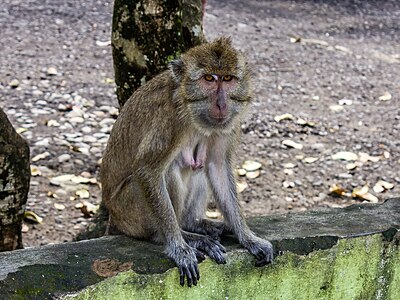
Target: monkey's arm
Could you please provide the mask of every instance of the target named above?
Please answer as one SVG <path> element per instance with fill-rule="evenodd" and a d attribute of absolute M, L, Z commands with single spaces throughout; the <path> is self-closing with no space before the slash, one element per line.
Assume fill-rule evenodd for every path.
<path fill-rule="evenodd" d="M 209 151 L 210 154 L 207 167 L 208 175 L 215 199 L 221 210 L 228 227 L 233 231 L 239 242 L 253 254 L 257 259 L 256 266 L 261 266 L 271 262 L 273 258 L 273 249 L 271 243 L 254 235 L 247 225 L 241 211 L 238 200 L 235 180 L 232 165 L 233 146 L 229 145 L 227 139 L 220 138 L 215 142 L 213 151 Z"/>

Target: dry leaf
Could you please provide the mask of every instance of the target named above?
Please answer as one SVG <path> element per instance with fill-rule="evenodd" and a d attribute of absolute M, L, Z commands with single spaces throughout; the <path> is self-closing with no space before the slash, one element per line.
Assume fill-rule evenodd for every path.
<path fill-rule="evenodd" d="M 56 203 L 54 203 L 54 207 L 58 210 L 64 210 L 65 208 L 66 207 L 62 204 Z"/>
<path fill-rule="evenodd" d="M 349 170 L 353 170 L 359 166 L 360 165 L 356 162 L 354 163 L 350 163 L 346 164 L 346 169 Z"/>
<path fill-rule="evenodd" d="M 91 203 L 87 201 L 83 201 L 79 207 L 81 211 L 84 215 L 86 217 L 90 217 L 96 213 L 97 213 L 98 209 L 99 209 L 99 205 L 94 205 Z M 78 205 L 74 206 L 77 207 L 77 206 Z"/>
<path fill-rule="evenodd" d="M 307 121 L 301 118 L 298 118 L 296 122 L 298 124 L 304 126 L 314 127 L 315 126 L 315 122 L 309 121 Z"/>
<path fill-rule="evenodd" d="M 293 120 L 294 118 L 292 114 L 286 113 L 284 114 L 275 116 L 274 119 L 277 122 L 279 122 L 283 120 Z"/>
<path fill-rule="evenodd" d="M 35 156 L 30 160 L 33 162 L 35 162 L 45 158 L 51 155 L 50 154 L 49 152 L 45 152 L 40 154 L 39 154 Z"/>
<path fill-rule="evenodd" d="M 242 165 L 242 168 L 249 172 L 257 170 L 261 168 L 262 166 L 262 164 L 258 162 L 250 160 L 246 160 Z"/>
<path fill-rule="evenodd" d="M 75 192 L 75 193 L 78 197 L 82 199 L 86 199 L 90 197 L 90 194 L 88 190 L 84 189 L 80 189 Z"/>
<path fill-rule="evenodd" d="M 238 175 L 238 176 L 242 176 L 246 175 L 247 171 L 245 169 L 241 168 L 237 169 L 236 171 Z"/>
<path fill-rule="evenodd" d="M 381 157 L 379 156 L 370 156 L 369 154 L 361 152 L 359 152 L 359 161 L 363 163 L 368 162 L 366 161 L 377 162 L 379 161 Z"/>
<path fill-rule="evenodd" d="M 63 175 L 57 176 L 50 179 L 50 184 L 57 186 L 61 185 L 63 183 L 70 181 L 73 176 L 76 176 L 72 174 L 65 174 Z"/>
<path fill-rule="evenodd" d="M 51 119 L 47 121 L 46 124 L 48 127 L 58 127 L 61 125 L 55 120 Z"/>
<path fill-rule="evenodd" d="M 295 167 L 296 165 L 293 163 L 286 163 L 282 165 L 285 169 L 291 169 Z"/>
<path fill-rule="evenodd" d="M 391 100 L 392 96 L 389 92 L 385 92 L 382 96 L 379 97 L 379 100 L 384 101 L 386 101 Z"/>
<path fill-rule="evenodd" d="M 248 188 L 248 185 L 246 181 L 237 181 L 236 185 L 237 187 L 237 191 L 238 193 L 242 193 L 244 190 Z"/>
<path fill-rule="evenodd" d="M 394 184 L 381 180 L 380 180 L 374 185 L 373 190 L 376 193 L 381 193 L 385 191 L 386 190 L 392 189 L 394 186 Z"/>
<path fill-rule="evenodd" d="M 340 160 L 353 161 L 358 160 L 358 155 L 352 152 L 344 151 L 342 151 L 332 155 L 332 159 L 336 160 Z"/>
<path fill-rule="evenodd" d="M 338 184 L 334 184 L 329 188 L 329 192 L 332 194 L 341 196 L 345 196 L 347 195 L 347 191 Z"/>
<path fill-rule="evenodd" d="M 27 130 L 29 129 L 25 128 L 19 127 L 21 128 L 17 128 L 16 131 L 18 134 L 22 134 L 24 132 L 29 131 Z"/>
<path fill-rule="evenodd" d="M 257 171 L 250 171 L 246 173 L 246 178 L 250 179 L 254 179 L 260 176 L 260 170 L 255 170 Z"/>
<path fill-rule="evenodd" d="M 32 165 L 30 166 L 31 174 L 34 177 L 43 175 L 42 174 L 42 173 L 38 168 L 37 166 Z"/>
<path fill-rule="evenodd" d="M 48 191 L 47 194 L 48 197 L 55 198 L 59 198 L 58 195 L 51 191 Z"/>
<path fill-rule="evenodd" d="M 352 192 L 352 196 L 355 198 L 359 198 L 373 203 L 377 203 L 379 200 L 377 197 L 368 192 L 369 190 L 369 189 L 368 185 L 366 185 L 360 188 L 354 188 Z"/>
<path fill-rule="evenodd" d="M 43 218 L 39 216 L 35 213 L 32 211 L 25 211 L 24 215 L 24 219 L 32 222 L 41 224 L 43 222 Z"/>
<path fill-rule="evenodd" d="M 352 105 L 353 101 L 348 99 L 342 99 L 338 101 L 338 104 L 344 106 L 344 105 L 348 105 L 348 106 Z"/>
<path fill-rule="evenodd" d="M 206 216 L 209 218 L 214 219 L 218 219 L 222 218 L 222 216 L 220 212 L 218 211 L 211 211 L 207 210 L 206 212 Z"/>
<path fill-rule="evenodd" d="M 283 140 L 282 143 L 284 145 L 291 148 L 299 149 L 299 150 L 303 148 L 303 145 L 299 143 L 297 143 L 291 140 Z"/>
<path fill-rule="evenodd" d="M 330 108 L 329 109 L 333 111 L 334 112 L 339 112 L 345 109 L 343 107 L 342 105 L 332 105 L 328 107 Z"/>
<path fill-rule="evenodd" d="M 349 49 L 343 46 L 337 45 L 335 45 L 335 49 L 346 53 L 351 53 L 353 52 Z"/>
<path fill-rule="evenodd" d="M 311 164 L 312 163 L 316 162 L 319 158 L 317 157 L 305 157 L 303 160 L 303 162 Z"/>

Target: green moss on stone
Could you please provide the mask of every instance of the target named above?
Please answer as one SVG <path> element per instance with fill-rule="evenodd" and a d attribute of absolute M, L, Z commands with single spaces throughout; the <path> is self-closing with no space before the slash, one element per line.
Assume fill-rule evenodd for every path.
<path fill-rule="evenodd" d="M 389 254 L 387 258 L 390 271 L 390 280 L 386 283 L 389 299 L 399 299 L 400 269 L 400 262 L 399 247 L 392 243 L 388 246 L 383 241 L 381 234 L 376 235 L 339 240 L 338 244 L 329 249 L 316 251 L 304 256 L 299 255 L 289 252 L 277 257 L 273 265 L 260 268 L 253 267 L 254 259 L 246 251 L 238 251 L 227 254 L 227 265 L 218 265 L 208 259 L 200 265 L 201 279 L 196 287 L 189 288 L 180 286 L 178 282 L 179 276 L 176 267 L 162 274 L 144 275 L 138 274 L 132 271 L 122 273 L 80 293 L 75 299 L 210 299 L 294 299 L 298 300 L 321 299 L 386 299 L 377 297 L 378 293 L 378 280 L 381 275 L 382 253 L 387 249 Z"/>

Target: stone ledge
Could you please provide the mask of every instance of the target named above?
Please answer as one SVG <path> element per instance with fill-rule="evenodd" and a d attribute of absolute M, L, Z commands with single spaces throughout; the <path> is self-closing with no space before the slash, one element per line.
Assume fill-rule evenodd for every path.
<path fill-rule="evenodd" d="M 400 299 L 400 261 L 399 240 L 400 218 L 400 197 L 379 204 L 361 204 L 342 209 L 329 209 L 249 219 L 249 225 L 259 235 L 272 241 L 279 255 L 272 266 L 255 269 L 253 258 L 228 237 L 222 242 L 228 249 L 226 265 L 218 265 L 208 259 L 200 264 L 201 280 L 196 288 L 179 287 L 177 269 L 162 252 L 163 247 L 121 236 L 106 237 L 85 241 L 60 244 L 0 253 L 0 299 L 49 299 L 69 297 L 80 299 L 223 299 L 369 299 Z M 117 276 L 106 278 L 120 272 Z"/>

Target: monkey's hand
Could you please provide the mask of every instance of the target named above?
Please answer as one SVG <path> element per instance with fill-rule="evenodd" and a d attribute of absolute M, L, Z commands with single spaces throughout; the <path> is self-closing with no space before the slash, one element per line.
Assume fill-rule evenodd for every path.
<path fill-rule="evenodd" d="M 219 264 L 225 264 L 226 262 L 224 255 L 226 252 L 225 248 L 221 245 L 219 241 L 212 238 L 208 236 L 189 232 L 182 231 L 182 235 L 187 243 L 191 246 L 207 254 L 208 256 Z"/>
<path fill-rule="evenodd" d="M 185 280 L 185 276 L 187 283 L 188 287 L 192 287 L 192 284 L 196 286 L 197 282 L 200 278 L 198 266 L 198 262 L 202 262 L 205 258 L 204 254 L 198 250 L 192 247 L 185 243 L 184 245 L 180 246 L 176 246 L 172 249 L 168 249 L 167 252 L 168 256 L 174 260 L 179 270 L 180 278 L 180 285 L 184 287 Z"/>
<path fill-rule="evenodd" d="M 273 258 L 273 248 L 272 244 L 268 241 L 257 237 L 253 235 L 250 239 L 243 244 L 245 248 L 247 248 L 251 254 L 253 254 L 256 258 L 257 259 L 255 265 L 256 267 L 260 267 L 272 262 Z"/>

